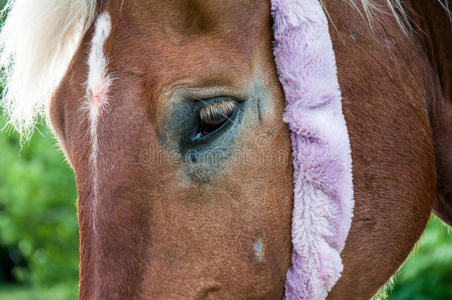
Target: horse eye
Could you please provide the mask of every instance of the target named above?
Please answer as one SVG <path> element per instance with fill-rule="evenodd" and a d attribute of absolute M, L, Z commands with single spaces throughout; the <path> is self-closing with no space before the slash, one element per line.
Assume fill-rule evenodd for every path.
<path fill-rule="evenodd" d="M 199 111 L 199 122 L 198 131 L 192 140 L 199 140 L 206 137 L 211 134 L 220 130 L 232 121 L 233 116 L 237 108 L 237 103 L 232 100 L 222 100 L 210 103 L 203 106 Z"/>

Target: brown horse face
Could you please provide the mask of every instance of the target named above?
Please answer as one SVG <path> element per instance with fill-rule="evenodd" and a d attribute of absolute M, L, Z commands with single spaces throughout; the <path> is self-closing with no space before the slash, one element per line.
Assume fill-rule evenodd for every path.
<path fill-rule="evenodd" d="M 182 299 L 215 296 L 222 298 L 280 298 L 283 293 L 284 277 L 290 263 L 291 245 L 290 236 L 293 187 L 289 131 L 282 121 L 284 98 L 277 76 L 272 55 L 272 37 L 269 1 L 178 1 L 110 1 L 101 9 L 110 15 L 112 29 L 101 48 L 107 63 L 105 76 L 111 78 L 111 84 L 98 100 L 105 102 L 98 109 L 87 103 L 89 97 L 83 84 L 95 67 L 88 65 L 96 36 L 95 27 L 88 33 L 67 74 L 54 97 L 51 108 L 52 122 L 77 176 L 79 214 L 81 237 L 81 297 L 119 299 L 138 297 Z"/>

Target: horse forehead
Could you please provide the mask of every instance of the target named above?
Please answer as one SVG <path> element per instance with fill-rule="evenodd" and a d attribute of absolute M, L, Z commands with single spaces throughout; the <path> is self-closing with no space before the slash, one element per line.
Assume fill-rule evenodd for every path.
<path fill-rule="evenodd" d="M 112 17 L 112 33 L 106 44 L 105 49 L 109 57 L 109 66 L 114 75 L 126 70 L 130 73 L 140 74 L 146 86 L 146 92 L 156 96 L 181 81 L 188 85 L 192 84 L 196 86 L 213 85 L 219 86 L 225 84 L 239 88 L 243 83 L 251 81 L 255 69 L 265 69 L 262 64 L 267 64 L 272 52 L 271 45 L 272 34 L 271 27 L 270 2 L 258 0 L 171 0 L 167 1 L 153 0 L 119 1 L 108 2 L 105 8 Z"/>
<path fill-rule="evenodd" d="M 163 30 L 165 34 L 169 34 L 173 33 L 187 36 L 198 35 L 215 32 L 220 33 L 223 37 L 227 35 L 239 38 L 245 36 L 256 35 L 256 29 L 261 28 L 262 24 L 270 19 L 270 2 L 267 0 L 173 0 L 166 1 L 156 0 L 138 0 L 136 1 L 128 1 L 127 4 L 121 4 L 121 10 L 124 11 L 124 6 L 129 13 L 129 18 L 138 25 L 144 34 L 151 34 L 158 29 Z"/>

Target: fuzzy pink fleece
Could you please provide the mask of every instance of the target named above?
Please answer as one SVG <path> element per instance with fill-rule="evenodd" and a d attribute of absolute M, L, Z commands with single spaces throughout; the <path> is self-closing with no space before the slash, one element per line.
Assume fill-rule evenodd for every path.
<path fill-rule="evenodd" d="M 294 171 L 294 205 L 292 223 L 292 240 L 293 246 L 292 265 L 287 274 L 285 286 L 285 299 L 324 299 L 340 277 L 343 267 L 340 255 L 350 228 L 354 208 L 351 151 L 347 129 L 342 109 L 340 88 L 338 83 L 335 57 L 329 32 L 327 19 L 319 0 L 271 0 L 274 23 L 274 53 L 280 81 L 284 89 L 286 100 L 286 111 L 284 117 L 291 131 Z"/>

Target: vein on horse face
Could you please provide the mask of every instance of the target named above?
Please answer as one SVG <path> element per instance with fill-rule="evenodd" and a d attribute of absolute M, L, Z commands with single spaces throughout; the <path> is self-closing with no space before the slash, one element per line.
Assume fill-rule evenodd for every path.
<path fill-rule="evenodd" d="M 95 31 L 91 43 L 91 47 L 87 63 L 89 68 L 87 79 L 86 87 L 87 105 L 89 113 L 91 145 L 92 148 L 90 158 L 92 164 L 93 176 L 93 192 L 94 196 L 93 211 L 93 230 L 95 231 L 95 217 L 97 204 L 98 188 L 97 182 L 98 172 L 97 166 L 98 162 L 98 154 L 99 144 L 98 131 L 99 119 L 102 113 L 108 106 L 108 94 L 112 83 L 112 79 L 107 70 L 107 58 L 105 57 L 103 48 L 105 42 L 109 36 L 111 31 L 111 20 L 110 16 L 107 12 L 103 12 L 98 18 L 95 24 Z"/>

